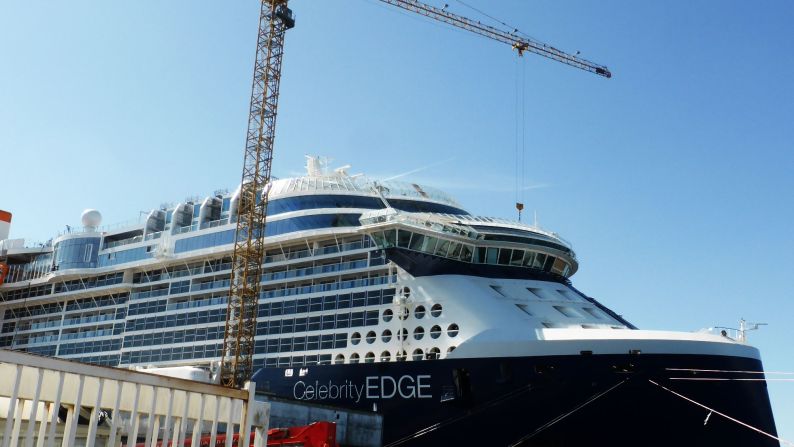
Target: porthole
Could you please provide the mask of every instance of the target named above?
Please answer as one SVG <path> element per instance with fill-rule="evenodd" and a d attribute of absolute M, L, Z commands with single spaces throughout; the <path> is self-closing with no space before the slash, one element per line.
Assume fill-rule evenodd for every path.
<path fill-rule="evenodd" d="M 388 351 L 384 351 L 381 353 L 380 360 L 382 362 L 388 362 L 391 360 L 391 356 L 389 352 Z"/>
<path fill-rule="evenodd" d="M 387 329 L 383 331 L 382 336 L 381 338 L 384 343 L 388 343 L 391 340 L 392 336 L 392 332 L 388 329 Z"/>
<path fill-rule="evenodd" d="M 441 315 L 442 311 L 442 306 L 439 304 L 434 304 L 431 308 L 431 315 L 434 317 L 438 317 Z"/>
<path fill-rule="evenodd" d="M 408 318 L 410 314 L 410 312 L 408 308 L 407 307 L 403 307 L 399 309 L 398 313 L 398 317 L 400 320 L 404 320 Z"/>
<path fill-rule="evenodd" d="M 375 359 L 375 355 L 373 352 L 370 352 L 366 353 L 364 361 L 366 363 L 374 363 Z"/>
<path fill-rule="evenodd" d="M 401 293 L 405 298 L 409 298 L 411 294 L 411 289 L 408 287 L 403 287 L 401 291 Z"/>
<path fill-rule="evenodd" d="M 414 313 L 414 317 L 417 319 L 421 319 L 425 316 L 426 310 L 424 306 L 420 305 L 415 308 Z"/>
<path fill-rule="evenodd" d="M 382 318 L 384 322 L 389 322 L 392 320 L 393 316 L 393 312 L 391 309 L 387 309 L 383 311 Z"/>
<path fill-rule="evenodd" d="M 432 347 L 428 352 L 427 358 L 430 359 L 439 359 L 440 357 L 440 349 L 436 347 Z"/>
<path fill-rule="evenodd" d="M 408 333 L 407 329 L 403 328 L 397 333 L 397 338 L 399 341 L 403 341 L 407 339 L 408 335 Z"/>
<path fill-rule="evenodd" d="M 414 339 L 417 340 L 421 340 L 424 336 L 424 328 L 420 326 L 415 328 L 413 334 Z"/>
<path fill-rule="evenodd" d="M 345 356 L 342 354 L 337 354 L 334 361 L 335 364 L 343 364 L 345 361 Z"/>
<path fill-rule="evenodd" d="M 419 361 L 423 359 L 423 350 L 418 348 L 413 351 L 412 358 L 415 361 Z"/>
<path fill-rule="evenodd" d="M 366 340 L 368 344 L 372 344 L 377 338 L 377 336 L 375 332 L 373 331 L 369 331 L 366 336 Z"/>
<path fill-rule="evenodd" d="M 396 353 L 395 358 L 396 361 L 405 361 L 407 357 L 407 354 L 405 350 L 401 350 Z"/>
<path fill-rule="evenodd" d="M 357 332 L 353 332 L 355 333 L 351 334 L 351 338 L 350 340 L 353 345 L 357 345 L 360 343 L 361 339 L 361 334 Z"/>
<path fill-rule="evenodd" d="M 447 333 L 449 337 L 454 337 L 458 334 L 459 330 L 459 328 L 457 324 L 454 323 L 449 325 L 447 329 Z"/>
<path fill-rule="evenodd" d="M 355 353 L 352 353 L 350 357 L 349 363 L 354 364 L 360 363 L 359 362 L 359 354 Z"/>
<path fill-rule="evenodd" d="M 454 351 L 456 347 L 457 346 L 450 346 L 447 350 L 447 352 L 448 354 Z"/>
<path fill-rule="evenodd" d="M 442 332 L 442 328 L 438 325 L 434 325 L 430 330 L 430 336 L 434 339 L 435 339 L 439 338 Z"/>

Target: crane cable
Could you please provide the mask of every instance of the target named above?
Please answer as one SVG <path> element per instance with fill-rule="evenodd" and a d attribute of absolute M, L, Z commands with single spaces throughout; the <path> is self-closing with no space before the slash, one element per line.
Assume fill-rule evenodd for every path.
<path fill-rule="evenodd" d="M 705 409 L 710 411 L 709 418 L 711 413 L 713 413 L 752 430 L 786 445 L 794 447 L 794 442 L 788 441 L 759 429 L 737 419 L 720 412 L 694 400 L 668 388 L 650 379 L 647 379 L 650 383 L 678 397 Z"/>
<path fill-rule="evenodd" d="M 526 122 L 525 118 L 526 106 L 525 102 L 526 92 L 526 67 L 521 57 L 516 58 L 515 83 L 515 159 L 514 161 L 515 169 L 514 175 L 515 181 L 515 201 L 518 214 L 518 220 L 521 221 L 524 199 L 525 170 L 526 148 Z"/>

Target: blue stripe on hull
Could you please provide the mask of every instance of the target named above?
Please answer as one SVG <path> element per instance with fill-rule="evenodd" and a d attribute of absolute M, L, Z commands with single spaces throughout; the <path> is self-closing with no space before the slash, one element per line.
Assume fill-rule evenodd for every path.
<path fill-rule="evenodd" d="M 761 361 L 746 358 L 718 356 L 641 354 L 637 355 L 597 355 L 433 360 L 428 361 L 314 366 L 293 369 L 289 378 L 286 368 L 262 369 L 253 376 L 259 390 L 266 390 L 282 397 L 369 411 L 375 409 L 384 415 L 384 445 L 423 446 L 457 445 L 488 446 L 516 445 L 539 446 L 779 446 L 777 442 L 713 413 L 704 424 L 709 412 L 649 382 L 654 381 L 694 400 L 771 434 L 776 434 L 765 381 L 683 381 L 670 378 L 763 378 L 762 374 L 718 373 L 700 373 L 666 370 L 670 368 L 741 371 L 762 371 Z"/>

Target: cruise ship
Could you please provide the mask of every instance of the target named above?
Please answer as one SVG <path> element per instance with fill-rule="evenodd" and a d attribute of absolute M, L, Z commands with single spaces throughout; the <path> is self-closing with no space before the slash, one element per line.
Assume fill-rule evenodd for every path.
<path fill-rule="evenodd" d="M 384 446 L 608 446 L 779 446 L 758 349 L 746 344 L 743 334 L 711 331 L 679 332 L 641 330 L 601 302 L 576 289 L 570 280 L 580 265 L 571 244 L 555 233 L 526 223 L 474 215 L 447 194 L 425 185 L 375 180 L 340 169 L 330 170 L 318 158 L 308 157 L 306 176 L 273 180 L 267 189 L 269 203 L 254 359 L 256 389 L 281 398 L 382 413 Z M 0 347 L 113 367 L 180 366 L 214 367 L 221 357 L 239 189 L 156 208 L 133 224 L 101 228 L 101 213 L 89 209 L 82 214 L 82 228 L 71 228 L 46 243 L 32 245 L 8 236 L 12 215 L 0 211 Z"/>

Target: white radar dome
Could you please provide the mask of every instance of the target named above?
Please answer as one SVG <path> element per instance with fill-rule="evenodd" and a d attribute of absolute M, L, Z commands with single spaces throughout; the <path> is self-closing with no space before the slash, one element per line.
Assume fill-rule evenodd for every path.
<path fill-rule="evenodd" d="M 86 227 L 96 228 L 100 225 L 102 221 L 102 217 L 101 213 L 97 210 L 93 209 L 86 209 L 81 216 L 81 221 L 83 226 Z"/>

